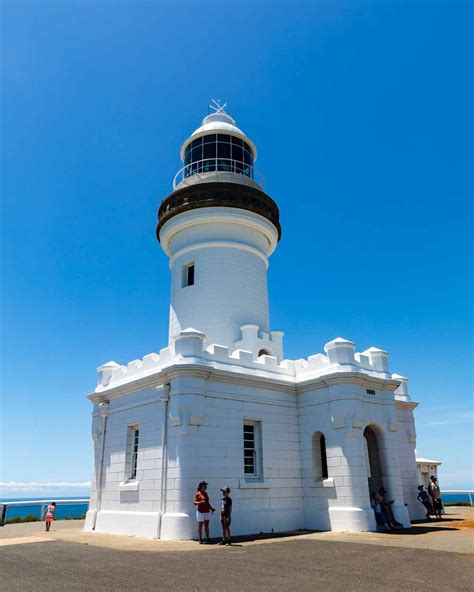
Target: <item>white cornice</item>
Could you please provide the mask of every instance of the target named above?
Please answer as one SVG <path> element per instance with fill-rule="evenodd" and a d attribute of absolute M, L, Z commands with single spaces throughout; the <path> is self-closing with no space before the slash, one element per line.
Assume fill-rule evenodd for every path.
<path fill-rule="evenodd" d="M 295 377 L 286 375 L 270 375 L 264 376 L 230 370 L 190 361 L 189 363 L 180 363 L 167 366 L 151 375 L 140 377 L 124 384 L 110 387 L 103 391 L 89 394 L 88 398 L 93 402 L 114 399 L 129 395 L 135 392 L 165 384 L 174 378 L 186 374 L 190 374 L 206 379 L 211 378 L 221 381 L 232 383 L 238 382 L 244 385 L 253 385 L 258 384 L 271 389 L 291 394 L 300 394 L 316 388 L 317 389 L 325 388 L 337 384 L 357 384 L 365 386 L 393 390 L 398 387 L 398 381 L 374 377 L 360 372 L 337 372 L 307 379 L 301 382 L 296 382 Z M 401 409 L 414 408 L 418 404 L 411 402 L 405 402 L 397 401 Z M 245 369 L 251 373 L 253 369 Z"/>
<path fill-rule="evenodd" d="M 173 217 L 164 224 L 160 231 L 160 242 L 163 249 L 170 258 L 173 254 L 169 247 L 171 241 L 175 234 L 196 225 L 205 224 L 231 224 L 244 227 L 260 233 L 268 240 L 268 248 L 265 255 L 269 257 L 275 249 L 278 243 L 278 233 L 274 225 L 265 218 L 259 214 L 238 208 L 234 208 L 221 206 L 200 208 L 181 213 Z"/>
<path fill-rule="evenodd" d="M 189 246 L 183 248 L 176 252 L 169 260 L 169 267 L 172 268 L 175 260 L 179 257 L 187 253 L 195 250 L 205 248 L 231 248 L 243 250 L 251 253 L 259 257 L 264 263 L 267 270 L 269 263 L 267 257 L 257 248 L 235 241 L 207 241 L 205 242 L 195 243 Z"/>
<path fill-rule="evenodd" d="M 413 410 L 418 406 L 418 402 L 410 401 L 404 401 L 396 400 L 396 408 L 400 410 Z"/>

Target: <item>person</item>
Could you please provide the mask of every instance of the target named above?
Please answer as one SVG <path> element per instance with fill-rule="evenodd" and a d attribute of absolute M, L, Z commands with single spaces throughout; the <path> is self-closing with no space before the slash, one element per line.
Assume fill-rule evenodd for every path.
<path fill-rule="evenodd" d="M 381 498 L 378 493 L 372 493 L 371 498 L 371 505 L 374 511 L 377 525 L 380 526 L 384 526 L 387 530 L 391 532 L 394 527 L 390 520 L 388 514 L 382 510 Z"/>
<path fill-rule="evenodd" d="M 426 517 L 429 521 L 431 518 L 430 516 L 433 512 L 433 507 L 430 500 L 430 496 L 428 494 L 424 489 L 424 485 L 419 485 L 418 487 L 418 491 L 417 500 L 421 502 L 424 506 L 426 509 Z"/>
<path fill-rule="evenodd" d="M 221 515 L 220 515 L 222 530 L 222 541 L 218 544 L 223 545 L 231 545 L 231 535 L 230 531 L 232 508 L 232 500 L 230 497 L 230 487 L 225 487 L 221 489 L 221 491 L 223 496 L 221 500 Z"/>
<path fill-rule="evenodd" d="M 389 517 L 391 523 L 396 527 L 402 527 L 403 525 L 399 522 L 395 518 L 392 506 L 395 500 L 388 501 L 388 494 L 387 490 L 383 487 L 381 487 L 378 492 L 381 500 L 382 511 L 386 513 Z"/>
<path fill-rule="evenodd" d="M 432 475 L 430 479 L 430 483 L 428 487 L 428 492 L 432 499 L 433 507 L 435 514 L 437 519 L 442 520 L 442 515 L 443 507 L 442 502 L 440 488 L 438 484 L 436 476 Z"/>
<path fill-rule="evenodd" d="M 48 505 L 45 511 L 45 515 L 44 515 L 46 526 L 46 531 L 49 532 L 51 526 L 53 521 L 55 520 L 56 502 L 53 502 L 49 505 Z"/>
<path fill-rule="evenodd" d="M 197 528 L 199 544 L 203 544 L 202 533 L 203 523 L 204 525 L 206 539 L 205 543 L 210 544 L 209 527 L 209 520 L 211 513 L 215 513 L 215 509 L 211 506 L 207 490 L 208 483 L 203 481 L 199 483 L 194 499 L 194 505 L 196 508 L 196 515 L 198 526 Z"/>

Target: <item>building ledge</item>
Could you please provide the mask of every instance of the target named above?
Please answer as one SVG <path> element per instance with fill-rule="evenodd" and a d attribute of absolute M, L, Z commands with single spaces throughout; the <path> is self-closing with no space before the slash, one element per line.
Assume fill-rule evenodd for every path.
<path fill-rule="evenodd" d="M 334 478 L 327 478 L 325 479 L 315 479 L 313 487 L 335 488 Z"/>
<path fill-rule="evenodd" d="M 248 478 L 246 479 L 244 478 L 239 480 L 239 489 L 270 489 L 270 484 L 261 479 L 254 479 Z"/>
<path fill-rule="evenodd" d="M 139 489 L 139 484 L 140 482 L 136 480 L 132 480 L 134 481 L 124 481 L 119 483 L 119 490 L 122 491 L 138 491 Z"/>

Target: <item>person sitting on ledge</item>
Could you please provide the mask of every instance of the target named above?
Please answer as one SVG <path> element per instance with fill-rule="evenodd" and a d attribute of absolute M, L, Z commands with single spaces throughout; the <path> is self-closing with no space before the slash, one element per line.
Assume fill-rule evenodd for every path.
<path fill-rule="evenodd" d="M 424 485 L 420 485 L 419 484 L 418 489 L 419 492 L 417 496 L 417 500 L 421 502 L 424 506 L 426 509 L 426 517 L 429 521 L 430 519 L 430 515 L 434 512 L 433 507 L 430 501 L 430 498 L 428 494 L 424 489 Z"/>
<path fill-rule="evenodd" d="M 401 523 L 397 521 L 394 515 L 393 508 L 392 506 L 395 500 L 388 501 L 388 494 L 387 490 L 383 487 L 381 487 L 378 493 L 381 499 L 382 511 L 386 513 L 389 517 L 392 524 L 396 527 L 404 527 Z"/>
<path fill-rule="evenodd" d="M 393 531 L 393 525 L 391 524 L 389 516 L 382 510 L 381 499 L 378 493 L 371 493 L 371 505 L 374 511 L 376 520 L 377 526 L 381 526 L 385 527 L 389 532 Z"/>

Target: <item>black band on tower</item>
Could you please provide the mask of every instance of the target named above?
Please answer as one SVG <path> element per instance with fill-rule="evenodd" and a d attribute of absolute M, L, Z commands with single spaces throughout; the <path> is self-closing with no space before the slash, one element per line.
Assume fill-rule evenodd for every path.
<path fill-rule="evenodd" d="M 158 212 L 158 222 L 156 233 L 158 241 L 160 241 L 160 232 L 163 225 L 173 217 L 183 212 L 195 209 L 209 207 L 232 207 L 251 211 L 264 217 L 274 225 L 278 233 L 278 241 L 281 237 L 281 228 L 279 220 L 279 209 L 273 199 L 260 190 L 250 186 L 229 182 L 207 182 L 188 186 L 173 192 L 161 202 Z"/>

